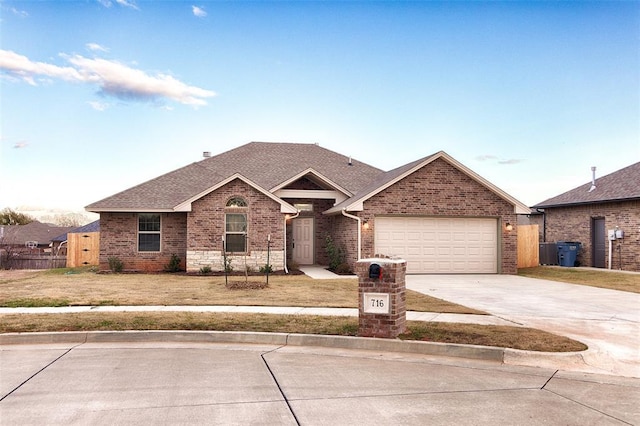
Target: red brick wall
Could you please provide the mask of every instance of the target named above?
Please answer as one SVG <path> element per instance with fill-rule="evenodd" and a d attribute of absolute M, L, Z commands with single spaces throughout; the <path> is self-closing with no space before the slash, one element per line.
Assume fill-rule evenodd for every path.
<path fill-rule="evenodd" d="M 341 214 L 339 215 L 331 216 L 331 225 L 332 231 L 331 236 L 336 246 L 344 250 L 347 263 L 349 264 L 352 271 L 355 271 L 355 268 L 357 260 L 357 232 L 358 222 L 351 218 L 346 217 Z"/>
<path fill-rule="evenodd" d="M 502 223 L 516 224 L 516 216 L 512 205 L 495 194 L 442 159 L 438 159 L 364 202 L 364 210 L 356 215 L 369 222 L 369 230 L 362 230 L 362 258 L 374 257 L 375 216 L 394 214 L 422 216 L 495 217 L 500 219 Z M 517 226 L 510 232 L 500 232 L 500 242 L 499 253 L 500 259 L 498 271 L 507 274 L 517 274 Z M 356 222 L 349 219 L 352 223 L 354 228 Z M 355 258 L 350 258 L 350 262 L 355 262 Z"/>
<path fill-rule="evenodd" d="M 162 271 L 170 261 L 172 254 L 179 255 L 183 268 L 185 267 L 186 253 L 186 213 L 161 213 L 161 252 L 137 252 L 138 218 L 138 213 L 100 213 L 100 270 L 109 270 L 108 257 L 116 257 L 124 263 L 124 269 L 149 272 L 156 271 Z"/>
<path fill-rule="evenodd" d="M 546 236 L 547 242 L 568 241 L 577 241 L 582 243 L 582 249 L 578 255 L 578 260 L 582 266 L 592 266 L 592 239 L 591 228 L 592 218 L 605 218 L 605 230 L 614 229 L 617 225 L 625 234 L 624 239 L 613 241 L 612 269 L 621 269 L 631 271 L 640 271 L 640 201 L 628 201 L 624 202 L 606 203 L 569 207 L 545 208 Z M 606 264 L 608 267 L 608 241 L 606 241 Z"/>
<path fill-rule="evenodd" d="M 284 214 L 280 212 L 280 206 L 277 202 L 240 180 L 236 179 L 224 186 L 192 203 L 192 210 L 188 215 L 187 224 L 189 231 L 189 236 L 187 246 L 188 250 L 221 250 L 222 244 L 221 238 L 225 231 L 225 212 L 247 212 L 248 250 L 267 250 L 267 236 L 271 234 L 271 247 L 277 250 L 281 250 L 283 246 L 283 236 Z M 242 197 L 248 205 L 247 209 L 237 208 L 226 208 L 226 202 L 233 197 Z"/>

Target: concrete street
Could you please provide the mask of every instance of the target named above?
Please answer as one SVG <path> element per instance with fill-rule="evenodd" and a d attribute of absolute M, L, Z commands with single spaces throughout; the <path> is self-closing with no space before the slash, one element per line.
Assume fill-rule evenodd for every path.
<path fill-rule="evenodd" d="M 52 424 L 248 424 L 308 425 L 399 424 L 407 425 L 442 424 L 477 425 L 517 424 L 610 425 L 640 424 L 640 381 L 636 379 L 558 371 L 554 369 L 510 366 L 497 362 L 391 352 L 268 344 L 188 342 L 184 336 L 172 339 L 170 334 L 153 342 L 136 342 L 135 332 L 120 342 L 117 332 L 100 338 L 103 342 L 41 344 L 35 345 L 3 345 L 0 351 L 0 419 L 1 425 Z"/>

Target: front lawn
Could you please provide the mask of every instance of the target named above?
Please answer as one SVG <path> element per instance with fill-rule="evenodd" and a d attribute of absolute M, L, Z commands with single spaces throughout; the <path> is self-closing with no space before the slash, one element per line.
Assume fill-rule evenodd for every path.
<path fill-rule="evenodd" d="M 640 293 L 640 274 L 590 269 L 553 266 L 539 266 L 531 268 L 523 268 L 518 270 L 518 275 L 528 277 L 590 286 L 637 293 Z"/>

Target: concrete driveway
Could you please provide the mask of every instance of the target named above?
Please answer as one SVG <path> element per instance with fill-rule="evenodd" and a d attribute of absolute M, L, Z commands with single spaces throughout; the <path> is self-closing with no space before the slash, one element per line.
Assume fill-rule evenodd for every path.
<path fill-rule="evenodd" d="M 407 275 L 407 288 L 435 297 L 481 310 L 510 321 L 516 325 L 534 328 L 569 337 L 581 341 L 590 347 L 582 356 L 583 366 L 571 366 L 584 371 L 635 377 L 640 377 L 640 294 L 563 283 L 508 275 Z M 539 366 L 545 360 L 534 360 L 530 356 L 525 360 L 512 359 L 504 361 L 519 364 L 532 362 Z M 567 357 L 567 362 L 575 362 L 576 357 Z M 559 369 L 565 366 L 555 365 Z"/>

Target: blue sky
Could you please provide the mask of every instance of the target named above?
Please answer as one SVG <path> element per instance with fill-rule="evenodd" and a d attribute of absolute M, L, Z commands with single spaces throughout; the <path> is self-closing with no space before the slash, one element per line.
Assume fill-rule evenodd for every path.
<path fill-rule="evenodd" d="M 88 1 L 0 1 L 0 208 L 38 207 L 77 210 L 90 203 L 200 159 L 203 151 L 219 153 L 251 141 L 312 142 L 386 170 L 443 150 L 529 206 L 589 181 L 593 165 L 600 177 L 640 160 L 640 2 L 206 2 L 110 0 Z"/>

